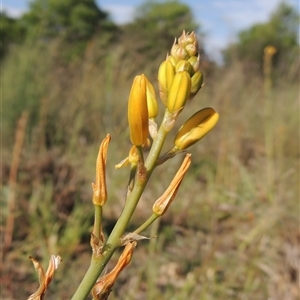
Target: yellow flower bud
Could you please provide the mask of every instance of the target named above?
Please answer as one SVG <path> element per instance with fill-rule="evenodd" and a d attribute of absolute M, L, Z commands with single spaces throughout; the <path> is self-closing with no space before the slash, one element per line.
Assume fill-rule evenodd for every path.
<path fill-rule="evenodd" d="M 174 44 L 171 49 L 171 55 L 175 57 L 178 60 L 187 60 L 189 57 L 189 55 L 185 48 L 178 46 L 180 45 Z"/>
<path fill-rule="evenodd" d="M 199 71 L 198 71 L 192 76 L 191 81 L 191 90 L 190 94 L 189 99 L 190 100 L 196 95 L 201 88 L 203 84 L 203 74 Z"/>
<path fill-rule="evenodd" d="M 150 119 L 155 118 L 158 114 L 158 108 L 155 91 L 153 86 L 150 81 L 146 78 L 146 90 L 147 100 L 148 114 L 148 118 Z"/>
<path fill-rule="evenodd" d="M 181 166 L 167 189 L 159 199 L 157 199 L 153 206 L 152 210 L 153 210 L 154 214 L 161 216 L 165 213 L 170 205 L 174 199 L 176 195 L 180 185 L 191 163 L 191 154 L 187 154 Z"/>
<path fill-rule="evenodd" d="M 167 60 L 171 61 L 171 62 L 173 65 L 175 67 L 177 63 L 177 61 L 175 57 L 171 55 L 168 55 Z"/>
<path fill-rule="evenodd" d="M 219 114 L 215 110 L 211 108 L 205 108 L 197 112 L 184 123 L 179 130 L 175 138 L 174 142 L 177 149 L 182 150 L 186 149 L 198 141 L 206 135 L 216 124 L 219 118 Z"/>
<path fill-rule="evenodd" d="M 198 45 L 196 33 L 192 32 L 190 34 L 183 31 L 182 35 L 181 36 L 178 40 L 178 44 L 180 48 L 184 48 L 188 56 L 189 57 L 197 55 L 198 51 Z"/>
<path fill-rule="evenodd" d="M 192 65 L 194 72 L 194 73 L 198 71 L 200 62 L 200 57 L 199 55 L 197 56 L 193 56 L 188 59 L 188 62 Z"/>
<path fill-rule="evenodd" d="M 177 63 L 175 68 L 176 72 L 177 73 L 181 71 L 187 71 L 191 76 L 194 72 L 192 65 L 187 61 L 185 60 L 179 60 L 181 61 L 177 61 L 179 62 Z"/>
<path fill-rule="evenodd" d="M 131 89 L 128 104 L 128 118 L 130 133 L 130 138 L 133 145 L 138 146 L 142 146 L 146 142 L 148 135 L 148 116 L 146 84 L 146 78 L 144 74 L 135 77 Z"/>
<path fill-rule="evenodd" d="M 158 71 L 158 77 L 159 89 L 160 97 L 162 101 L 165 106 L 167 105 L 168 93 L 172 84 L 173 79 L 175 75 L 175 69 L 171 61 L 170 60 L 166 60 L 161 63 L 161 64 Z"/>
<path fill-rule="evenodd" d="M 198 52 L 198 50 L 194 44 L 188 44 L 185 49 L 186 49 L 186 50 L 189 55 L 189 57 L 195 56 Z"/>
<path fill-rule="evenodd" d="M 184 106 L 189 96 L 191 88 L 191 79 L 189 73 L 185 71 L 181 71 L 183 72 L 178 72 L 174 77 L 173 82 L 168 95 L 167 107 L 170 113 L 174 113 L 181 110 Z"/>
<path fill-rule="evenodd" d="M 197 46 L 197 37 L 194 31 L 193 30 L 190 34 L 185 32 L 185 29 L 182 34 L 178 39 L 178 44 L 183 46 L 185 47 L 190 44 L 195 44 L 193 45 Z"/>

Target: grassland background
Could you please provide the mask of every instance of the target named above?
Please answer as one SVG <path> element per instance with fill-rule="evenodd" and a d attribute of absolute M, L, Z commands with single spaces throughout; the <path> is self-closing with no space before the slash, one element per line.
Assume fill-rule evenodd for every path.
<path fill-rule="evenodd" d="M 124 270 L 114 287 L 110 299 L 255 299 L 290 300 L 299 299 L 299 103 L 298 62 L 286 68 L 283 74 L 272 74 L 273 85 L 269 99 L 264 94 L 264 78 L 261 70 L 237 61 L 229 68 L 212 66 L 207 62 L 202 64 L 206 85 L 183 112 L 174 128 L 173 135 L 185 119 L 202 107 L 211 106 L 219 112 L 220 120 L 215 129 L 200 142 L 191 148 L 193 162 L 176 198 L 166 215 L 144 235 L 151 236 L 158 234 L 157 238 L 139 243 L 129 267 Z M 113 49 L 103 49 L 102 40 L 95 38 L 88 45 L 82 58 L 66 64 L 60 55 L 60 44 L 27 44 L 12 50 L 2 64 L 2 187 L 3 193 L 1 227 L 4 232 L 12 190 L 15 203 L 13 241 L 2 265 L 2 299 L 25 299 L 38 288 L 37 277 L 28 255 L 36 257 L 46 269 L 50 254 L 59 254 L 63 260 L 48 290 L 46 299 L 69 299 L 88 267 L 90 254 L 89 235 L 92 229 L 93 212 L 90 183 L 94 181 L 94 164 L 100 142 L 107 133 L 111 134 L 112 140 L 109 150 L 107 175 L 109 192 L 109 200 L 104 209 L 104 231 L 109 233 L 123 208 L 128 169 L 115 170 L 114 166 L 127 156 L 130 145 L 127 124 L 127 99 L 133 76 L 143 72 L 155 83 L 157 68 L 165 56 L 167 49 L 159 57 L 150 60 L 146 56 L 134 57 L 127 53 L 124 45 L 120 44 Z M 152 204 L 168 185 L 182 158 L 178 156 L 156 170 L 137 209 L 128 231 L 137 227 L 151 212 Z M 14 134 L 23 132 L 26 136 L 22 147 L 15 188 L 9 180 L 9 172 L 13 165 L 13 149 L 19 146 Z M 23 122 L 29 114 L 24 130 L 16 125 L 23 112 Z M 116 262 L 117 255 L 108 266 L 109 271 Z M 172 136 L 164 149 L 172 147 Z"/>

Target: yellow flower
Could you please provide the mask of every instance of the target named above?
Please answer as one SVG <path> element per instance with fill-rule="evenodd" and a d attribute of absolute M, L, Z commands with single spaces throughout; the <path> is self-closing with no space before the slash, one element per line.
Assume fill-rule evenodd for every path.
<path fill-rule="evenodd" d="M 197 112 L 184 123 L 179 130 L 175 138 L 174 142 L 177 149 L 182 150 L 186 149 L 198 141 L 206 135 L 216 124 L 219 118 L 219 114 L 215 110 L 211 108 L 205 108 Z"/>
<path fill-rule="evenodd" d="M 148 133 L 148 116 L 147 99 L 146 82 L 146 78 L 144 74 L 136 76 L 133 82 L 130 93 L 128 105 L 128 118 L 130 133 L 130 138 L 133 145 L 137 146 L 141 146 L 147 141 Z"/>
<path fill-rule="evenodd" d="M 191 100 L 196 95 L 203 85 L 203 74 L 199 71 L 198 71 L 192 76 L 191 81 L 191 91 L 189 96 L 189 100 Z"/>
<path fill-rule="evenodd" d="M 168 59 L 164 61 L 163 61 L 160 66 L 158 72 L 158 73 L 159 95 L 164 105 L 167 106 L 167 104 L 168 94 L 172 84 L 174 76 L 175 76 L 175 68 L 171 61 Z"/>
<path fill-rule="evenodd" d="M 188 60 L 188 62 L 192 65 L 194 72 L 194 73 L 198 71 L 200 63 L 200 55 L 196 56 L 198 57 L 194 56 L 190 57 Z"/>
<path fill-rule="evenodd" d="M 149 80 L 145 77 L 146 79 L 146 90 L 147 100 L 148 114 L 148 118 L 151 119 L 155 118 L 158 114 L 158 108 L 155 91 L 153 86 Z"/>
<path fill-rule="evenodd" d="M 192 66 L 189 61 L 185 60 L 179 60 L 175 67 L 176 71 L 176 73 L 182 71 L 187 71 L 192 77 L 192 75 L 194 72 L 194 70 Z"/>
<path fill-rule="evenodd" d="M 191 78 L 188 72 L 184 71 L 182 71 L 175 74 L 168 96 L 167 107 L 170 113 L 174 113 L 180 111 L 184 106 L 189 96 L 191 88 Z"/>

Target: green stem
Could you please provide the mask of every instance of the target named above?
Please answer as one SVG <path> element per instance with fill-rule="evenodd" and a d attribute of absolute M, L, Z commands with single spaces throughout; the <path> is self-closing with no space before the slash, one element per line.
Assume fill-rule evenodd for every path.
<path fill-rule="evenodd" d="M 92 256 L 90 265 L 83 279 L 72 298 L 72 300 L 85 300 L 109 260 L 115 251 L 120 245 L 120 238 L 124 233 L 131 218 L 148 181 L 156 165 L 156 163 L 162 149 L 165 139 L 172 126 L 170 126 L 170 114 L 166 111 L 165 115 L 157 135 L 153 143 L 145 163 L 145 167 L 147 168 L 147 175 L 144 181 L 137 180 L 132 191 L 127 198 L 126 203 L 121 214 L 104 247 L 103 255 L 99 257 Z"/>
<path fill-rule="evenodd" d="M 134 232 L 138 234 L 145 230 L 148 227 L 156 220 L 159 216 L 153 213 L 141 226 L 134 231 Z"/>
<path fill-rule="evenodd" d="M 147 295 L 147 299 L 152 300 L 150 299 L 155 299 L 156 294 L 155 289 L 155 281 L 157 270 L 157 266 L 155 262 L 155 251 L 157 244 L 157 239 L 151 239 L 149 242 L 148 253 L 149 257 L 147 267 Z M 151 228 L 150 236 L 152 237 L 157 236 L 159 225 L 161 219 L 159 219 Z"/>
<path fill-rule="evenodd" d="M 139 156 L 142 162 L 143 164 L 144 162 L 143 147 L 141 146 L 137 146 L 136 148 Z"/>
<path fill-rule="evenodd" d="M 95 236 L 99 239 L 101 235 L 101 231 L 102 215 L 102 206 L 98 205 L 94 205 L 95 210 L 94 219 L 94 232 Z"/>

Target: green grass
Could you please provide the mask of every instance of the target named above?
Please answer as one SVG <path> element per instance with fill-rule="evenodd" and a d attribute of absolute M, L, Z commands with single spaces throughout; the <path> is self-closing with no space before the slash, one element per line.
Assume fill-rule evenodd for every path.
<path fill-rule="evenodd" d="M 296 82 L 286 79 L 276 79 L 270 100 L 271 118 L 265 119 L 263 77 L 258 71 L 245 72 L 243 64 L 237 63 L 229 69 L 218 70 L 207 77 L 205 86 L 180 116 L 176 129 L 196 110 L 206 106 L 213 106 L 220 113 L 220 121 L 212 132 L 192 148 L 192 165 L 170 209 L 157 226 L 144 233 L 150 237 L 157 229 L 158 237 L 149 241 L 141 241 L 136 249 L 130 266 L 124 270 L 114 287 L 110 299 L 170 299 L 174 300 L 189 299 L 297 299 L 299 275 L 299 90 Z M 56 46 L 52 45 L 46 50 L 40 47 L 16 49 L 7 58 L 3 66 L 3 150 L 2 157 L 3 191 L 1 228 L 4 232 L 7 213 L 8 174 L 14 140 L 15 123 L 23 110 L 29 110 L 32 117 L 28 125 L 18 173 L 15 224 L 12 247 L 5 259 L 3 266 L 4 283 L 2 293 L 3 299 L 24 299 L 34 292 L 38 284 L 34 269 L 27 255 L 37 257 L 46 267 L 50 254 L 60 254 L 63 260 L 47 293 L 46 299 L 69 299 L 89 265 L 89 234 L 92 230 L 93 209 L 90 184 L 94 179 L 94 166 L 100 141 L 109 132 L 112 136 L 107 169 L 109 200 L 104 209 L 104 224 L 106 232 L 110 232 L 122 208 L 126 191 L 128 169 L 115 170 L 114 166 L 127 156 L 130 146 L 127 127 L 127 99 L 132 80 L 134 58 L 121 59 L 122 48 L 103 59 L 97 60 L 97 42 L 91 44 L 83 60 L 67 64 L 60 63 Z M 137 227 L 151 212 L 152 204 L 168 185 L 180 162 L 177 158 L 157 169 L 134 216 L 129 230 Z M 108 266 L 109 271 L 116 261 L 116 256 Z M 271 165 L 271 177 L 266 176 Z M 156 74 L 145 74 L 154 79 Z"/>

